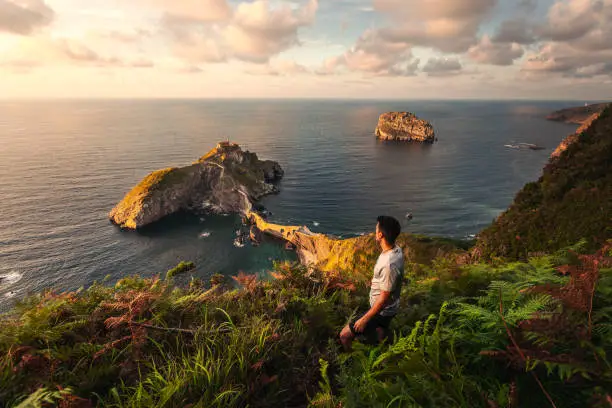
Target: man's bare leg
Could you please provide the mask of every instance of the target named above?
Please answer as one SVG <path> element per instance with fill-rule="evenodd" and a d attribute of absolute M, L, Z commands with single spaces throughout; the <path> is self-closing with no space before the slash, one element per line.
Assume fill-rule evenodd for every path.
<path fill-rule="evenodd" d="M 345 351 L 350 352 L 352 349 L 352 343 L 355 337 L 355 336 L 350 329 L 348 325 L 343 328 L 343 329 L 340 334 L 340 340 L 345 350 Z"/>

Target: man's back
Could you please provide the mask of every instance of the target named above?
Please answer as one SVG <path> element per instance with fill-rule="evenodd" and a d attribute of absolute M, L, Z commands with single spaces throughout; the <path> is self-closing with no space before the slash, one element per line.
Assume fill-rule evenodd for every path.
<path fill-rule="evenodd" d="M 399 310 L 400 297 L 404 272 L 404 257 L 402 249 L 396 246 L 394 248 L 381 254 L 374 268 L 374 273 L 371 286 L 370 295 L 370 306 L 373 306 L 380 295 L 381 291 L 392 292 L 387 306 L 379 313 L 383 316 L 395 316 Z"/>

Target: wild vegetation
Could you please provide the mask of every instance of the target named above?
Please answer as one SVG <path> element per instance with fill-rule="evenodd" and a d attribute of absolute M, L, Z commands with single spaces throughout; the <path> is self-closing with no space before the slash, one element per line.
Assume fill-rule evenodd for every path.
<path fill-rule="evenodd" d="M 515 263 L 463 264 L 457 256 L 445 254 L 408 266 L 400 314 L 393 323 L 394 337 L 382 345 L 357 344 L 353 352 L 343 353 L 337 342 L 338 331 L 357 309 L 367 307 L 367 279 L 308 270 L 298 265 L 278 264 L 267 280 L 240 273 L 232 282 L 216 275 L 209 286 L 194 278 L 186 287 L 177 287 L 169 273 L 166 279 L 129 277 L 111 286 L 100 283 L 73 293 L 46 292 L 25 300 L 0 320 L 0 401 L 2 406 L 121 407 L 241 407 L 245 406 L 380 407 L 566 407 L 611 406 L 612 372 L 610 365 L 612 349 L 612 260 L 609 245 L 590 255 L 583 254 L 588 246 L 584 241 L 573 247 Z"/>
<path fill-rule="evenodd" d="M 480 234 L 477 252 L 487 259 L 498 257 L 520 258 L 524 259 L 531 253 L 557 250 L 586 237 L 589 248 L 595 249 L 612 236 L 612 108 L 608 107 L 592 125 L 579 136 L 577 142 L 571 145 L 557 159 L 553 159 L 545 168 L 542 176 L 537 182 L 529 183 L 518 193 L 512 206 L 489 227 Z"/>

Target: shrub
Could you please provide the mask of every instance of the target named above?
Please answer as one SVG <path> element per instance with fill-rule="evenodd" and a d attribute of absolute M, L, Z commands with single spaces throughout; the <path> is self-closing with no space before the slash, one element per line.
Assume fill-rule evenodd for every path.
<path fill-rule="evenodd" d="M 177 266 L 167 271 L 166 276 L 167 280 L 172 278 L 179 274 L 180 274 L 194 270 L 196 266 L 194 262 L 189 262 L 181 261 Z"/>

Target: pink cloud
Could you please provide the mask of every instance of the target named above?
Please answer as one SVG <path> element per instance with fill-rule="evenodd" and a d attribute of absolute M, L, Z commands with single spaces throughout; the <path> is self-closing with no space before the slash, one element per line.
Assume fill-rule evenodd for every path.
<path fill-rule="evenodd" d="M 0 0 L 0 32 L 3 31 L 14 34 L 23 35 L 29 35 L 40 28 L 51 24 L 55 16 L 54 12 L 43 0 Z"/>
<path fill-rule="evenodd" d="M 164 18 L 164 27 L 169 36 L 171 47 L 176 56 L 191 63 L 206 62 L 218 62 L 234 59 L 257 63 L 267 63 L 271 57 L 300 44 L 298 34 L 299 29 L 310 25 L 314 22 L 318 6 L 318 0 L 310 0 L 300 8 L 295 9 L 286 4 L 275 7 L 267 0 L 258 0 L 248 3 L 241 3 L 233 10 L 229 19 L 212 24 L 205 22 L 172 18 Z"/>

